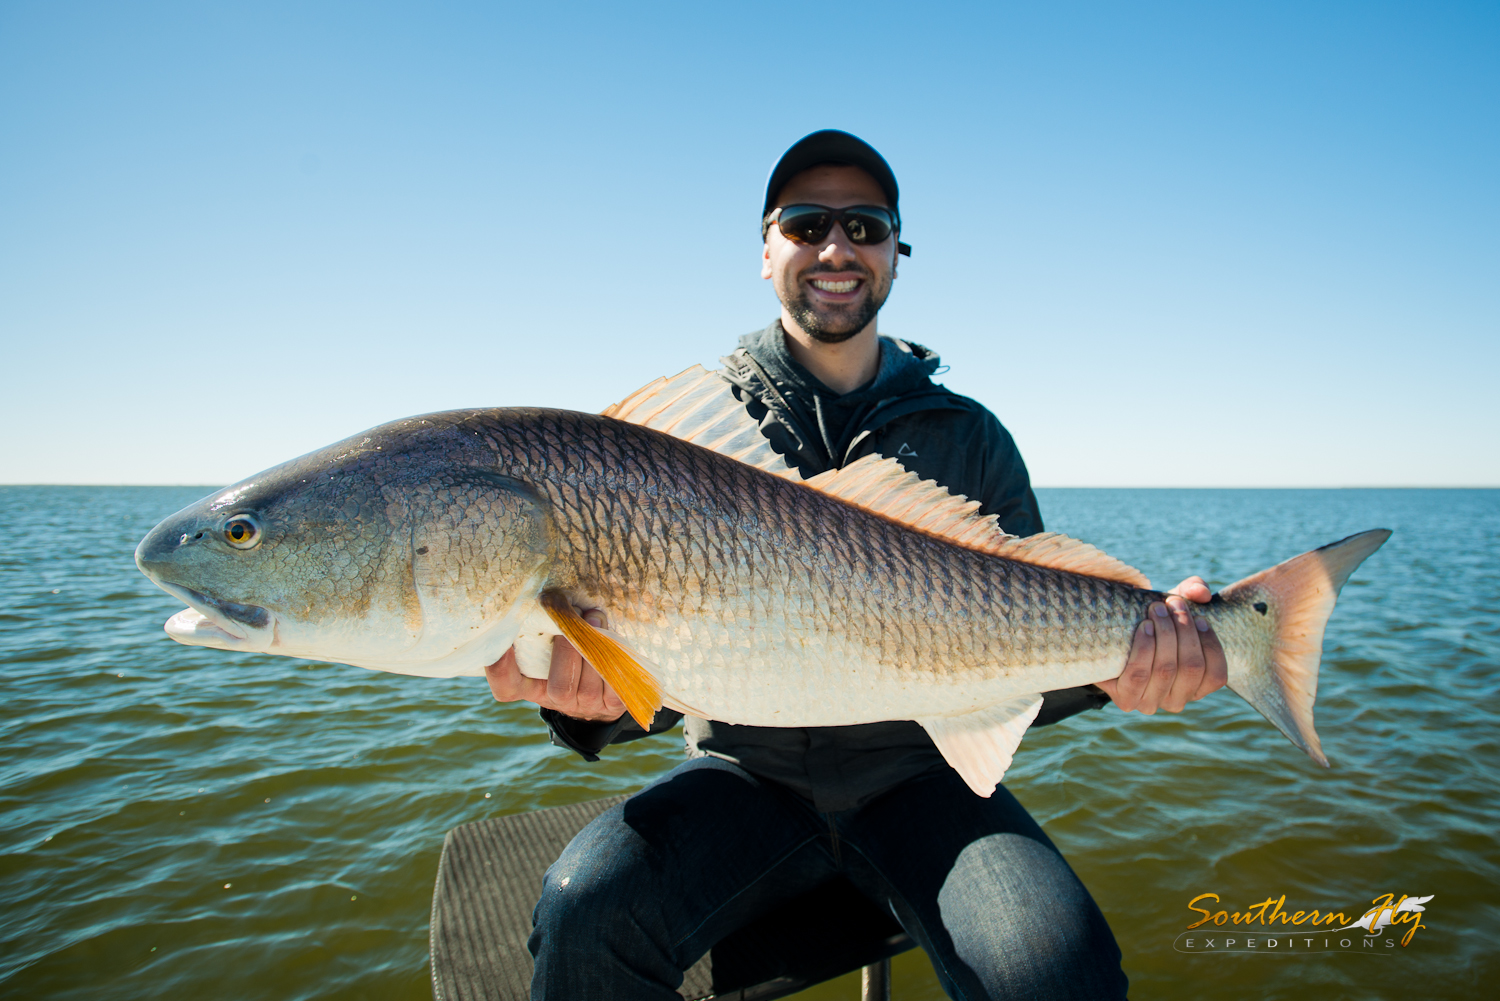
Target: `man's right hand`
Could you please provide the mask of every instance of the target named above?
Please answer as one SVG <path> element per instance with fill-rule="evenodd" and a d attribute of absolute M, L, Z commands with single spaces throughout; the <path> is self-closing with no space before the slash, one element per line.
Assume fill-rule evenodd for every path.
<path fill-rule="evenodd" d="M 618 719 L 625 711 L 624 704 L 613 690 L 565 637 L 555 636 L 553 645 L 550 669 L 547 679 L 528 678 L 520 673 L 513 647 L 496 662 L 486 668 L 486 676 L 494 698 L 501 702 L 527 700 L 577 719 L 606 722 Z M 605 628 L 604 614 L 596 609 L 582 613 L 586 621 L 598 628 Z"/>
<path fill-rule="evenodd" d="M 1166 601 L 1152 604 L 1146 620 L 1137 627 L 1126 666 L 1118 678 L 1097 683 L 1123 712 L 1135 710 L 1151 715 L 1159 708 L 1177 714 L 1187 705 L 1227 685 L 1227 661 L 1222 645 L 1206 620 L 1192 608 L 1212 601 L 1212 593 L 1202 578 L 1194 575 L 1169 592 Z"/>

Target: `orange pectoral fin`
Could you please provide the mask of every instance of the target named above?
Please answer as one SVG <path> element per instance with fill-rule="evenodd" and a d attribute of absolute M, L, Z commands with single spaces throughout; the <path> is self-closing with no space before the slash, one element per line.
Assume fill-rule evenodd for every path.
<path fill-rule="evenodd" d="M 541 594 L 541 605 L 561 631 L 620 697 L 633 719 L 645 729 L 649 730 L 655 713 L 662 705 L 662 690 L 657 680 L 616 641 L 589 624 L 578 612 L 566 596 L 552 590 Z"/>

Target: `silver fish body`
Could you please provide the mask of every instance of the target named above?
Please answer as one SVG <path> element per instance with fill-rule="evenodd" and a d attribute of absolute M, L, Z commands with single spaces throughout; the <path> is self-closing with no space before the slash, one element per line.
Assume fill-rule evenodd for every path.
<path fill-rule="evenodd" d="M 973 736 L 1026 728 L 1042 692 L 1115 678 L 1125 662 L 1134 628 L 1162 593 L 1117 580 L 998 556 L 931 533 L 666 434 L 602 416 L 536 408 L 447 412 L 388 424 L 247 479 L 166 519 L 138 546 L 137 563 L 150 578 L 191 606 L 167 624 L 178 641 L 342 662 L 375 669 L 436 676 L 478 675 L 514 644 L 524 673 L 544 677 L 551 638 L 562 631 L 543 596 L 607 610 L 608 636 L 659 686 L 661 703 L 707 718 L 756 725 L 836 726 L 890 719 L 921 720 L 949 757 L 1009 757 L 1010 739 L 969 752 L 957 747 Z M 1376 532 L 1346 540 L 1337 559 L 1305 557 L 1294 581 L 1274 569 L 1232 586 L 1203 610 L 1225 646 L 1233 686 L 1315 758 L 1323 759 L 1310 721 L 1322 629 L 1344 577 L 1389 534 Z M 1278 644 L 1301 643 L 1291 667 L 1278 670 Z M 980 794 L 995 766 L 968 763 Z M 1319 621 L 1308 619 L 1310 565 Z"/>

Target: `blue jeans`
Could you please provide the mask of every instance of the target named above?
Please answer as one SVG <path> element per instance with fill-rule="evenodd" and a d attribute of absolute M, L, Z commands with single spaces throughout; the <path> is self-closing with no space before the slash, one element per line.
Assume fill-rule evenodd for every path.
<path fill-rule="evenodd" d="M 927 952 L 946 992 L 954 999 L 1106 999 L 1126 996 L 1119 949 L 1097 905 L 1037 824 L 1002 785 L 989 800 L 976 797 L 950 768 L 919 775 L 856 810 L 821 815 L 806 801 L 721 759 L 706 757 L 690 760 L 583 828 L 547 873 L 528 948 L 536 959 L 532 998 L 577 1001 L 676 1000 L 684 971 L 728 933 L 841 873 L 892 915 Z"/>

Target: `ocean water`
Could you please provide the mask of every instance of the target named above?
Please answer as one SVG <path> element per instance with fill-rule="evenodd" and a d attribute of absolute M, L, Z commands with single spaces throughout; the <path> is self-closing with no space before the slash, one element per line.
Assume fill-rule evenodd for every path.
<path fill-rule="evenodd" d="M 22 998 L 416 999 L 430 997 L 426 951 L 429 899 L 444 831 L 461 822 L 634 790 L 681 759 L 678 734 L 622 746 L 594 766 L 550 745 L 532 708 L 494 704 L 481 679 L 419 680 L 335 665 L 181 647 L 164 636 L 161 623 L 181 606 L 134 570 L 131 550 L 151 526 L 207 489 L 0 487 L 0 996 Z M 1095 712 L 1028 735 L 1006 782 L 1046 828 L 1100 904 L 1121 943 L 1136 998 L 1489 998 L 1500 972 L 1500 491 L 1260 491 L 1042 490 L 1048 526 L 1092 541 L 1167 586 L 1196 571 L 1218 586 L 1355 531 L 1387 526 L 1397 533 L 1348 584 L 1327 633 L 1316 724 L 1333 769 L 1319 768 L 1227 690 L 1171 716 Z M 1363 946 L 1363 933 L 1282 935 L 1274 948 L 1258 925 L 1217 928 L 1216 952 L 1184 951 L 1190 899 L 1210 892 L 1229 913 L 1285 895 L 1284 910 L 1364 912 L 1379 895 L 1433 896 L 1409 945 L 1385 946 L 1406 924 Z M 896 998 L 942 997 L 919 951 L 896 960 Z M 805 992 L 805 999 L 855 998 L 858 986 L 847 978 Z"/>

